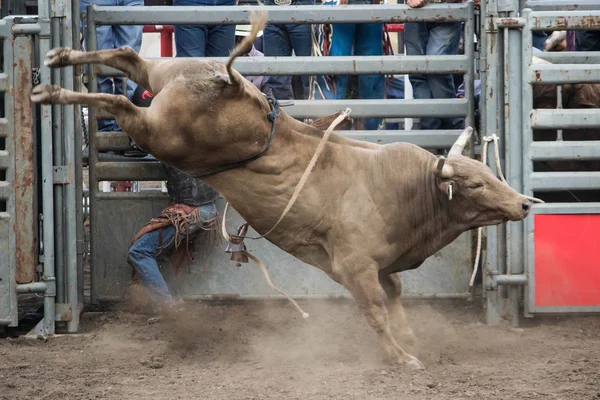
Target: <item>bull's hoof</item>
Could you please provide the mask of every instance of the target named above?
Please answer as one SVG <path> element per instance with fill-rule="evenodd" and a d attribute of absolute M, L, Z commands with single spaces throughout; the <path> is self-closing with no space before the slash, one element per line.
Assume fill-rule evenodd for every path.
<path fill-rule="evenodd" d="M 71 48 L 54 48 L 47 53 L 44 61 L 44 65 L 50 67 L 54 68 L 61 67 L 67 65 L 70 58 L 70 54 L 72 50 Z"/>
<path fill-rule="evenodd" d="M 56 85 L 41 84 L 36 86 L 32 89 L 32 93 L 30 97 L 32 102 L 36 103 L 45 104 L 52 104 L 54 100 L 58 99 L 60 92 L 61 88 Z"/>
<path fill-rule="evenodd" d="M 425 368 L 424 366 L 418 359 L 414 358 L 413 359 L 406 363 L 406 364 L 410 369 L 417 370 L 424 370 Z"/>

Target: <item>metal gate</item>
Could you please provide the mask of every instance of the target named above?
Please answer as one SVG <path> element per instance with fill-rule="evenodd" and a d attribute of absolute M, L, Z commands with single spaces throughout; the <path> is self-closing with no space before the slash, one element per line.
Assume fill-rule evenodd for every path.
<path fill-rule="evenodd" d="M 600 224 L 600 198 L 589 192 L 600 188 L 600 170 L 582 171 L 576 169 L 549 172 L 540 170 L 540 162 L 600 161 L 600 142 L 596 132 L 594 140 L 578 141 L 562 136 L 562 129 L 600 128 L 600 112 L 596 109 L 562 109 L 562 90 L 560 85 L 584 82 L 600 82 L 599 52 L 533 53 L 532 34 L 537 31 L 554 30 L 600 29 L 599 11 L 580 11 L 585 9 L 600 10 L 599 2 L 573 3 L 558 1 L 530 1 L 524 4 L 525 9 L 519 13 L 519 2 L 487 3 L 487 11 L 482 3 L 482 14 L 486 15 L 482 29 L 485 50 L 482 65 L 484 135 L 497 134 L 503 141 L 500 154 L 508 182 L 518 191 L 548 200 L 545 204 L 534 204 L 531 216 L 522 222 L 512 222 L 487 229 L 487 257 L 484 282 L 488 323 L 495 324 L 506 318 L 517 326 L 521 315 L 530 316 L 538 313 L 600 311 L 600 290 L 597 284 L 597 260 L 593 255 L 594 243 L 584 238 L 593 237 Z M 557 109 L 533 109 L 533 85 L 557 83 Z M 574 190 L 588 191 L 588 202 L 579 202 L 576 196 L 566 201 L 555 196 L 557 192 L 570 193 Z M 534 140 L 534 132 L 541 129 L 558 131 L 551 141 Z M 565 268 L 566 257 L 582 262 L 581 270 Z M 532 65 L 533 55 L 553 63 Z M 564 244 L 566 248 L 550 256 L 548 252 L 558 250 Z M 573 242 L 573 235 L 577 236 L 580 243 Z"/>
<path fill-rule="evenodd" d="M 293 19 L 294 23 L 312 24 L 329 23 L 376 23 L 422 21 L 463 21 L 465 29 L 465 55 L 447 56 L 317 57 L 267 57 L 258 60 L 236 59 L 235 67 L 240 73 L 250 75 L 394 74 L 419 73 L 456 73 L 465 75 L 466 94 L 464 99 L 408 100 L 301 100 L 286 108 L 286 112 L 295 118 L 314 118 L 332 114 L 348 106 L 352 108 L 354 117 L 466 117 L 467 125 L 472 125 L 474 117 L 473 85 L 474 73 L 474 41 L 475 23 L 473 2 L 461 4 L 434 4 L 421 9 L 412 9 L 405 5 L 360 5 L 345 7 L 307 6 L 267 7 L 270 23 L 286 23 Z M 99 151 L 122 150 L 129 145 L 126 135 L 115 132 L 96 132 L 95 124 L 90 123 L 90 187 L 92 279 L 91 286 L 92 302 L 121 299 L 131 277 L 131 267 L 126 263 L 127 249 L 133 235 L 144 223 L 159 212 L 168 200 L 162 192 L 99 192 L 99 182 L 116 180 L 157 181 L 165 179 L 158 163 L 145 161 L 106 160 L 100 157 Z M 209 238 L 204 238 L 197 257 L 178 288 L 185 298 L 264 297 L 272 293 L 255 267 L 236 268 L 224 252 L 224 246 L 210 248 Z M 249 23 L 250 6 L 210 7 L 210 13 L 202 7 L 102 7 L 90 6 L 87 10 L 88 32 L 88 50 L 96 50 L 96 26 L 104 24 L 145 25 L 218 24 Z M 408 297 L 429 298 L 464 298 L 469 296 L 468 283 L 471 270 L 471 245 L 468 232 L 417 270 L 402 275 Z M 262 240 L 249 245 L 271 269 L 273 278 L 282 289 L 297 297 L 344 296 L 346 291 L 320 271 L 303 263 Z M 381 143 L 397 141 L 411 142 L 427 148 L 440 149 L 450 148 L 461 131 L 399 131 L 348 131 L 343 133 L 349 137 Z M 120 72 L 101 66 L 90 66 L 90 91 L 97 90 L 97 75 L 122 76 Z M 108 117 L 90 109 L 89 121 Z M 241 221 L 236 215 L 229 223 L 233 225 Z"/>
<path fill-rule="evenodd" d="M 582 83 L 600 83 L 600 52 L 584 52 L 564 54 L 560 57 L 550 57 L 552 64 L 532 64 L 531 36 L 533 31 L 544 29 L 555 30 L 600 30 L 600 10 L 591 11 L 534 11 L 527 9 L 523 11 L 523 64 L 522 73 L 524 86 L 523 157 L 523 185 L 526 194 L 542 197 L 548 192 L 567 191 L 573 196 L 568 200 L 560 199 L 533 208 L 533 215 L 527 220 L 524 245 L 529 282 L 525 304 L 527 314 L 573 312 L 600 312 L 600 279 L 598 255 L 598 235 L 600 231 L 600 192 L 589 193 L 600 189 L 600 110 L 592 108 L 564 109 L 562 104 L 565 85 L 574 85 Z M 532 88 L 533 84 L 557 84 L 557 109 L 533 109 Z M 555 140 L 549 141 L 534 136 L 535 130 L 557 130 Z M 567 134 L 567 129 L 598 129 L 591 137 L 583 138 L 577 133 L 572 131 Z M 562 167 L 565 161 L 575 162 L 579 166 L 589 166 L 590 171 L 572 170 Z M 539 171 L 540 161 L 558 164 L 557 171 Z"/>
<path fill-rule="evenodd" d="M 61 330 L 77 332 L 79 323 L 79 315 L 82 309 L 83 277 L 82 269 L 83 241 L 81 219 L 82 203 L 75 200 L 82 197 L 80 156 L 81 148 L 75 144 L 80 137 L 79 125 L 75 123 L 74 106 L 33 106 L 30 100 L 31 90 L 34 83 L 58 84 L 70 89 L 75 87 L 73 68 L 51 71 L 46 67 L 38 68 L 39 62 L 52 47 L 71 46 L 78 33 L 71 20 L 71 0 L 48 1 L 38 0 L 39 15 L 31 17 L 5 17 L 0 24 L 0 36 L 3 40 L 4 71 L 0 76 L 0 90 L 4 92 L 4 114 L 0 122 L 0 326 L 18 326 L 18 295 L 35 293 L 43 296 L 44 316 L 32 332 L 33 336 L 54 334 L 56 325 Z"/>

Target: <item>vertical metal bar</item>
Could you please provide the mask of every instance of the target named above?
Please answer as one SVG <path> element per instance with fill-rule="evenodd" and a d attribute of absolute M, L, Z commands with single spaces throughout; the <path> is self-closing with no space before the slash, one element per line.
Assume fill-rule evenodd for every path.
<path fill-rule="evenodd" d="M 485 53 L 485 84 L 482 90 L 485 112 L 482 122 L 485 127 L 485 135 L 498 134 L 498 122 L 501 118 L 499 111 L 499 105 L 498 96 L 502 99 L 499 88 L 503 81 L 498 79 L 500 75 L 498 70 L 499 54 L 501 54 L 499 35 L 494 21 L 498 14 L 496 0 L 489 0 L 482 3 L 482 20 L 484 24 L 481 33 L 485 32 L 482 53 Z M 504 257 L 503 236 L 500 227 L 489 227 L 488 232 L 488 258 L 486 274 L 501 272 L 501 264 Z M 487 321 L 488 325 L 495 325 L 500 323 L 500 312 L 502 301 L 499 290 L 489 292 L 486 297 Z M 489 166 L 494 170 L 493 161 Z"/>
<path fill-rule="evenodd" d="M 468 1 L 468 18 L 465 22 L 465 29 L 464 52 L 468 59 L 468 66 L 465 78 L 465 97 L 468 103 L 468 109 L 465 126 L 474 126 L 475 122 L 475 108 L 476 106 L 474 96 L 474 42 L 473 37 L 474 39 L 475 26 L 474 5 L 473 1 Z M 472 144 L 470 152 L 473 153 L 474 147 Z M 472 137 L 473 142 L 476 137 Z"/>
<path fill-rule="evenodd" d="M 81 105 L 76 105 L 74 109 L 75 159 L 75 178 L 76 220 L 77 254 L 77 268 L 78 280 L 77 284 L 78 290 L 78 302 L 83 305 L 84 299 L 84 278 L 83 259 L 85 251 L 85 242 L 83 226 L 83 182 L 82 159 L 82 130 Z M 76 50 L 81 50 L 80 35 L 81 37 L 80 21 L 81 17 L 80 0 L 72 0 L 72 6 L 73 48 Z M 74 67 L 74 92 L 80 92 L 82 88 L 81 66 Z"/>
<path fill-rule="evenodd" d="M 0 240 L 7 242 L 7 254 L 3 256 L 1 261 L 8 261 L 6 266 L 8 269 L 8 314 L 2 319 L 9 323 L 9 326 L 18 326 L 18 306 L 16 293 L 17 247 L 17 243 L 15 231 L 17 220 L 16 190 L 15 185 L 16 175 L 14 163 L 15 158 L 17 127 L 15 119 L 15 101 L 14 96 L 10 95 L 10 89 L 15 88 L 14 53 L 14 45 L 13 38 L 10 37 L 3 40 L 3 72 L 7 75 L 8 91 L 0 94 L 4 96 L 4 111 L 7 122 L 7 134 L 5 137 L 5 150 L 8 154 L 12 165 L 5 170 L 6 177 L 2 180 L 8 181 L 11 188 L 10 193 L 5 200 L 6 202 L 6 212 L 2 211 L 0 214 Z"/>
<path fill-rule="evenodd" d="M 557 109 L 563 109 L 562 89 L 563 85 L 557 85 L 556 89 L 557 93 Z M 557 141 L 562 141 L 563 139 L 563 130 L 558 128 L 557 133 Z"/>
<path fill-rule="evenodd" d="M 53 151 L 52 128 L 52 105 L 41 105 L 41 123 L 40 140 L 42 187 L 43 238 L 43 260 L 44 265 L 43 280 L 48 283 L 55 284 L 55 260 L 53 190 Z M 44 26 L 43 33 L 39 37 L 40 60 L 44 59 L 51 46 L 50 35 L 49 5 L 48 0 L 38 0 L 39 24 Z M 55 291 L 44 293 L 44 333 L 49 336 L 55 333 Z M 51 84 L 51 78 L 49 68 L 40 63 L 40 83 L 45 84 Z"/>
<path fill-rule="evenodd" d="M 524 9 L 520 15 L 526 20 L 526 24 L 522 31 L 522 59 L 520 64 L 522 69 L 522 131 L 522 153 L 523 157 L 522 174 L 522 193 L 530 196 L 534 195 L 531 189 L 531 175 L 533 172 L 533 163 L 530 158 L 530 150 L 533 139 L 533 133 L 530 127 L 529 117 L 533 107 L 533 92 L 531 84 L 529 84 L 528 79 L 529 70 L 532 64 L 532 58 L 533 54 L 532 45 L 531 17 L 530 18 L 531 9 Z M 530 271 L 528 267 L 529 260 L 529 256 L 533 250 L 528 240 L 528 235 L 524 230 L 523 243 L 523 267 L 527 274 L 530 282 L 534 282 L 534 277 L 530 275 Z M 525 296 L 525 314 L 527 314 L 529 296 Z M 529 286 L 527 290 L 533 290 Z"/>
<path fill-rule="evenodd" d="M 91 255 L 90 266 L 91 271 L 90 276 L 91 303 L 97 304 L 97 292 L 95 268 L 98 259 L 97 242 L 95 233 L 97 216 L 97 211 L 96 202 L 98 191 L 98 182 L 96 176 L 96 165 L 98 161 L 96 145 L 97 128 L 96 113 L 94 107 L 88 107 L 89 161 L 89 186 L 90 218 L 90 251 Z M 87 51 L 97 51 L 96 23 L 94 19 L 94 5 L 88 5 L 86 10 L 87 18 Z M 97 91 L 98 80 L 93 65 L 88 65 L 88 91 L 95 94 Z"/>
<path fill-rule="evenodd" d="M 63 189 L 62 185 L 54 185 L 54 209 L 55 247 L 56 277 L 56 289 L 57 295 L 55 300 L 59 303 L 64 303 L 66 298 L 65 294 L 65 273 L 64 246 L 64 238 L 63 234 L 64 216 Z M 53 133 L 52 131 L 54 158 L 54 165 L 59 166 L 64 165 L 63 154 L 63 142 L 62 137 L 63 127 L 62 108 L 58 105 L 52 105 L 52 111 Z M 61 38 L 60 19 L 54 16 L 51 20 L 51 39 L 53 48 L 61 47 Z M 60 69 L 51 69 L 52 84 L 61 85 L 61 76 Z"/>
<path fill-rule="evenodd" d="M 523 138 L 521 131 L 523 122 L 522 113 L 522 72 L 521 68 L 522 62 L 521 35 L 518 29 L 508 29 L 508 49 L 507 68 L 509 120 L 505 137 L 508 143 L 507 164 L 507 179 L 510 185 L 520 193 L 523 189 Z M 525 225 L 523 221 L 508 223 L 507 228 L 508 232 L 507 239 L 508 244 L 507 259 L 507 274 L 520 274 L 524 272 L 525 255 L 524 251 Z M 522 286 L 508 286 L 509 296 L 509 310 L 512 324 L 518 327 L 520 316 L 520 303 Z"/>
<path fill-rule="evenodd" d="M 77 332 L 79 323 L 78 279 L 77 258 L 77 218 L 69 215 L 64 220 L 65 225 L 66 291 L 66 302 L 70 305 L 72 317 L 67 326 L 68 332 Z M 75 212 L 77 205 L 75 185 L 75 148 L 74 105 L 63 105 L 63 111 L 64 115 L 62 132 L 64 149 L 65 166 L 67 167 L 69 183 L 64 186 L 65 206 L 64 210 L 69 214 Z M 61 20 L 61 28 L 64 47 L 73 47 L 73 35 L 72 28 L 74 24 L 70 0 L 64 0 L 65 15 Z M 61 69 L 63 89 L 72 91 L 74 87 L 73 66 L 68 66 Z"/>

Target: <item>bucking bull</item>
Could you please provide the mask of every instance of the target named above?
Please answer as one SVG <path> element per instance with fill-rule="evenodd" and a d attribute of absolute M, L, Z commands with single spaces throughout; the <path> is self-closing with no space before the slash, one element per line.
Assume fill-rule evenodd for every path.
<path fill-rule="evenodd" d="M 393 362 L 423 369 L 420 361 L 403 350 L 399 343 L 415 339 L 400 301 L 402 287 L 398 272 L 416 268 L 432 255 L 453 241 L 465 231 L 479 227 L 524 219 L 530 211 L 530 201 L 497 178 L 487 166 L 462 154 L 473 132 L 469 127 L 459 137 L 445 159 L 412 144 L 398 143 L 382 145 L 352 140 L 333 132 L 295 204 L 266 239 L 301 260 L 320 269 L 350 292 L 372 328 L 376 331 L 386 353 Z M 181 58 L 147 61 L 130 48 L 85 52 L 56 47 L 47 54 L 44 64 L 52 68 L 83 64 L 103 64 L 125 72 L 130 79 L 150 90 L 155 96 L 150 108 L 136 107 L 124 96 L 72 92 L 55 85 L 38 85 L 32 90 L 31 101 L 44 104 L 84 104 L 102 109 L 114 115 L 118 123 L 137 144 L 160 161 L 204 180 L 218 191 L 260 235 L 269 232 L 285 207 L 324 134 L 322 130 L 291 118 L 231 67 L 234 59 L 252 43 L 267 21 L 265 12 L 252 17 L 252 34 L 234 49 L 226 65 L 218 62 Z M 382 288 L 390 299 L 389 314 Z"/>

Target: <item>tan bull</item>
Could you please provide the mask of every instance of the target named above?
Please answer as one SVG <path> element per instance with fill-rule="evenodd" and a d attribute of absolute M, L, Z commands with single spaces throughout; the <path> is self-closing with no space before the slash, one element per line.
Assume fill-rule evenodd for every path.
<path fill-rule="evenodd" d="M 270 242 L 301 260 L 322 270 L 351 293 L 372 328 L 376 331 L 387 354 L 393 362 L 421 369 L 423 364 L 402 349 L 398 343 L 413 336 L 400 301 L 401 283 L 397 272 L 414 268 L 466 231 L 477 227 L 525 218 L 531 208 L 528 199 L 497 179 L 485 165 L 461 154 L 473 131 L 470 127 L 459 137 L 446 160 L 412 144 L 400 143 L 381 145 L 352 140 L 333 133 L 297 201 L 279 225 L 266 237 Z M 87 63 L 104 64 L 125 72 L 129 78 L 156 94 L 150 108 L 137 108 L 124 96 L 76 93 L 56 86 L 41 85 L 34 88 L 31 99 L 36 103 L 85 104 L 111 112 L 119 124 L 135 142 L 162 162 L 203 179 L 221 193 L 258 233 L 264 234 L 275 225 L 324 134 L 322 130 L 295 120 L 282 111 L 274 124 L 268 116 L 273 106 L 263 94 L 231 67 L 233 60 L 265 24 L 266 13 L 253 23 L 253 34 L 233 51 L 227 66 L 217 62 L 182 58 L 151 61 L 142 60 L 131 48 L 88 52 L 56 47 L 48 53 L 45 64 L 53 68 Z M 257 156 L 267 150 L 262 156 L 231 169 L 205 176 L 228 165 Z M 391 301 L 388 315 L 382 287 Z"/>

